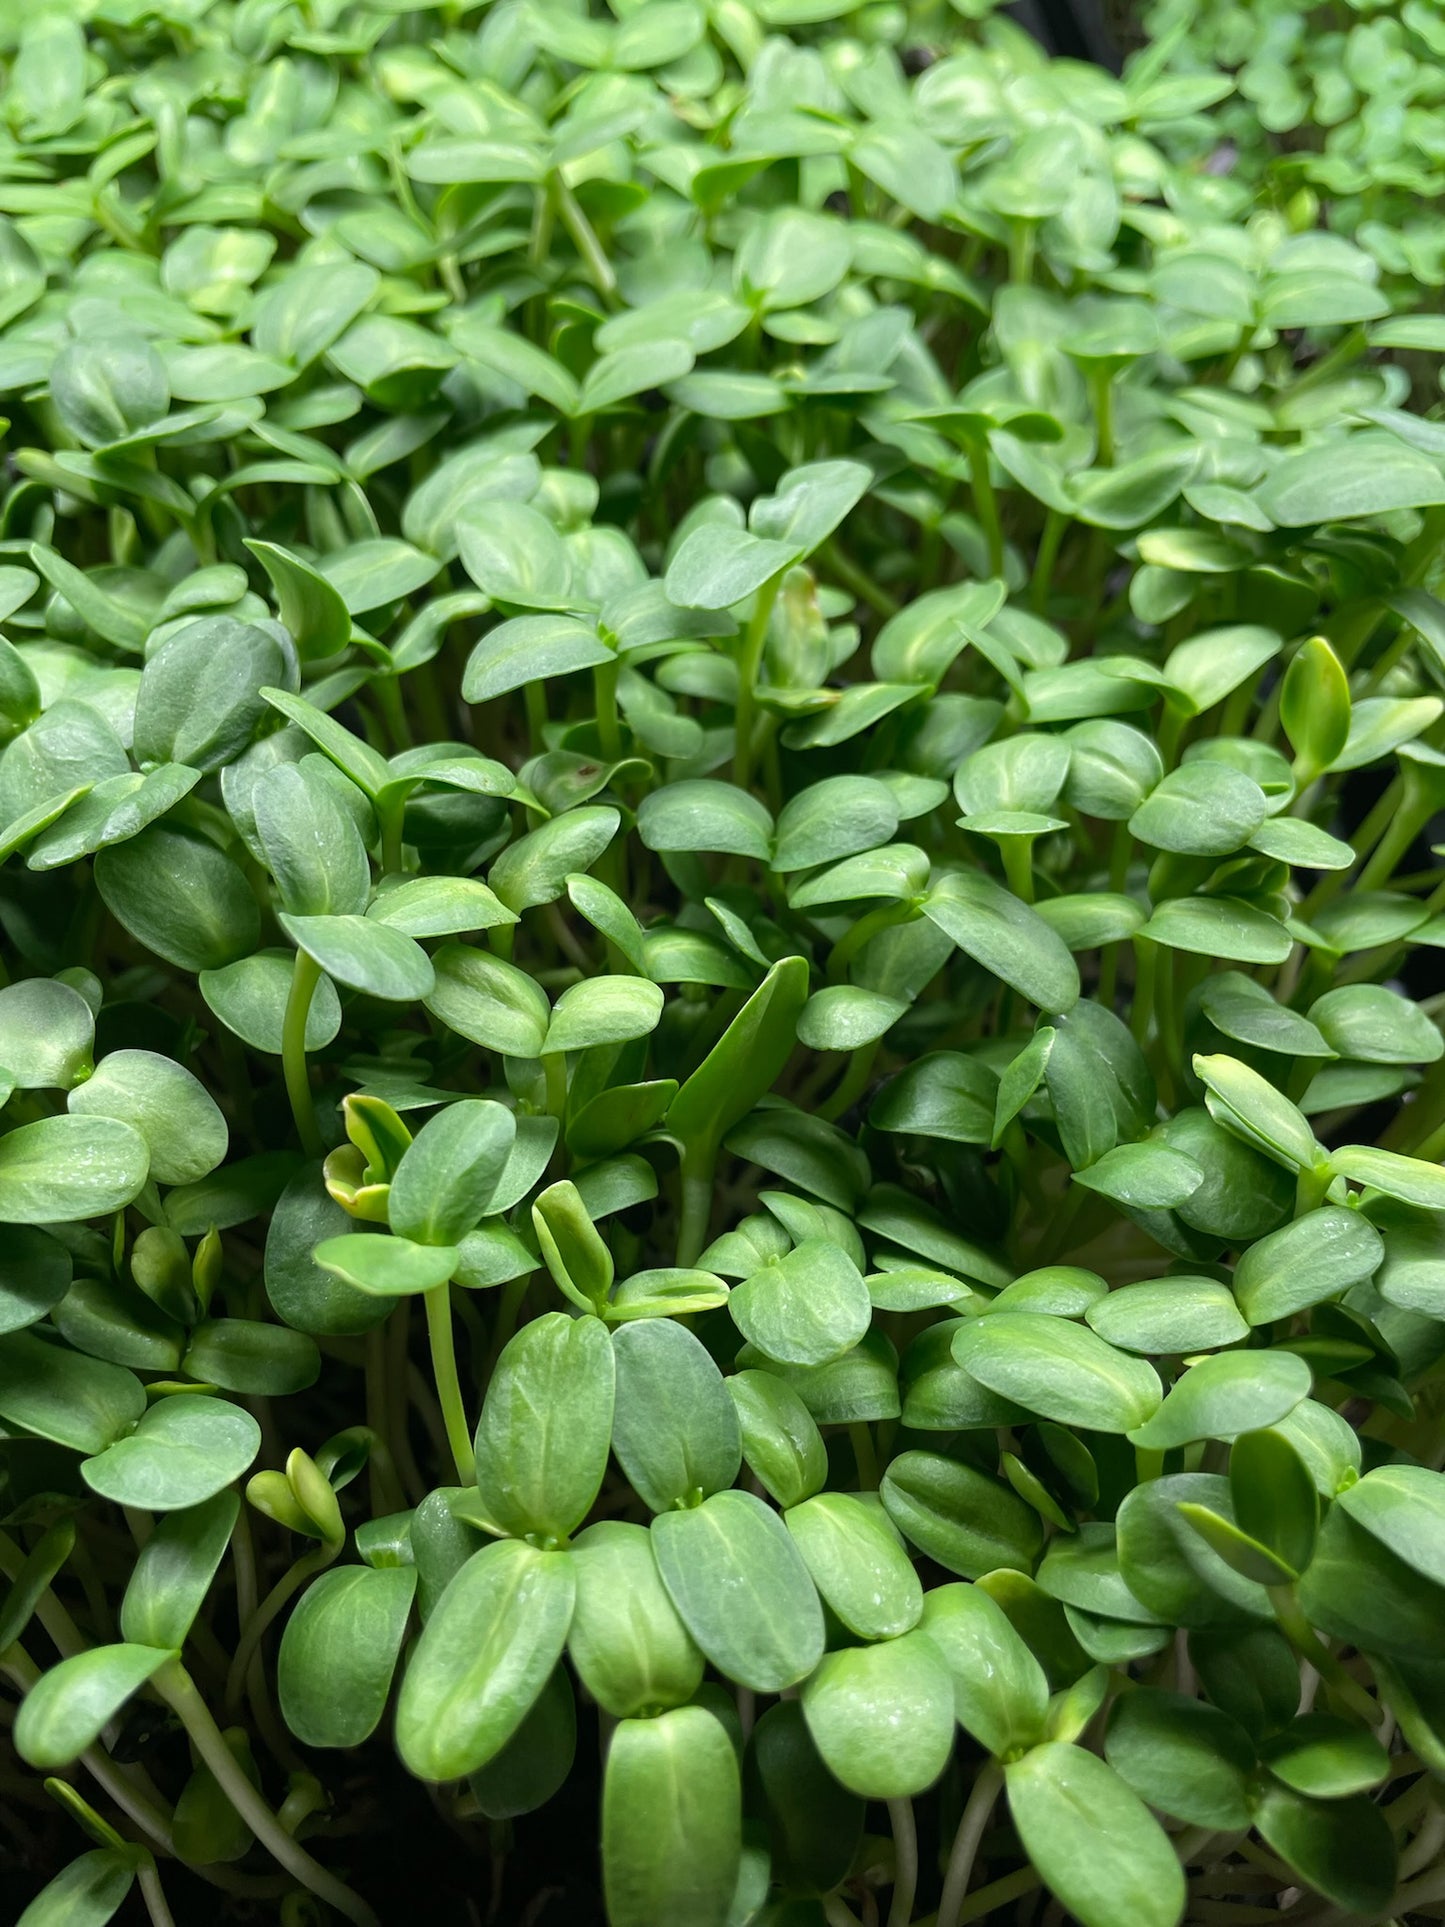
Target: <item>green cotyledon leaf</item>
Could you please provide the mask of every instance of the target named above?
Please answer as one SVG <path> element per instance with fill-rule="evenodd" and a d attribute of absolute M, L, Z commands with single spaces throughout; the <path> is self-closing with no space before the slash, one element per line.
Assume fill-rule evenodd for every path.
<path fill-rule="evenodd" d="M 520 1724 L 548 1679 L 565 1644 L 575 1598 L 575 1576 L 567 1553 L 542 1551 L 510 1538 L 481 1548 L 459 1568 L 432 1610 L 406 1668 L 396 1713 L 396 1744 L 404 1765 L 420 1778 L 437 1782 L 460 1778 L 495 1757 Z"/>
<path fill-rule="evenodd" d="M 738 1878 L 741 1849 L 741 1793 L 738 1761 L 728 1734 L 715 1715 L 701 1705 L 673 1709 L 654 1718 L 622 1720 L 613 1737 L 604 1770 L 602 1832 L 608 1917 L 615 1927 L 647 1927 L 664 1919 L 685 1920 L 699 1927 L 724 1927 Z"/>
<path fill-rule="evenodd" d="M 97 1646 L 69 1657 L 46 1672 L 26 1696 L 16 1719 L 15 1744 L 21 1758 L 37 1768 L 55 1770 L 68 1766 L 93 1743 L 104 1726 L 171 1656 L 165 1649 L 130 1643 Z"/>
<path fill-rule="evenodd" d="M 715 1144 L 752 1109 L 758 1098 L 770 1089 L 794 1047 L 797 1020 L 807 997 L 808 971 L 801 957 L 786 957 L 774 967 L 702 1063 L 683 1084 L 666 1113 L 668 1129 L 682 1139 Z"/>
<path fill-rule="evenodd" d="M 306 1745 L 326 1747 L 354 1747 L 370 1736 L 384 1713 L 416 1586 L 416 1569 L 406 1566 L 387 1569 L 350 1566 L 331 1570 L 314 1581 L 287 1622 L 277 1661 L 280 1708 L 289 1730 Z"/>
<path fill-rule="evenodd" d="M 692 1508 L 660 1513 L 650 1526 L 659 1569 L 675 1606 L 699 1648 L 727 1677 L 757 1690 L 775 1692 L 804 1678 L 817 1663 L 823 1648 L 823 1613 L 808 1571 L 777 1515 L 749 1493 L 733 1490 L 714 1494 Z"/>
<path fill-rule="evenodd" d="M 526 1325 L 505 1347 L 487 1392 L 475 1438 L 477 1482 L 483 1509 L 499 1528 L 543 1544 L 564 1542 L 586 1515 L 602 1482 L 612 1430 L 617 1378 L 612 1341 L 600 1320 L 548 1313 Z"/>
<path fill-rule="evenodd" d="M 1186 1881 L 1167 1836 L 1144 1804 L 1109 1765 L 1081 1747 L 1053 1741 L 1035 1748 L 1004 1769 L 1010 1813 L 1027 1853 L 1051 1890 L 1085 1927 L 1176 1927 L 1184 1912 Z"/>

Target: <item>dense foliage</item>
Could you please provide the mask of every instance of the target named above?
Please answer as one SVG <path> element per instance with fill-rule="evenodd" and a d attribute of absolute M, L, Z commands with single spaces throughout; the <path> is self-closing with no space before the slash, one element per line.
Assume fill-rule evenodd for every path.
<path fill-rule="evenodd" d="M 1440 164 L 1445 160 L 1445 10 L 1438 0 L 1348 0 L 1343 4 L 1310 10 L 1285 0 L 1154 0 L 1143 11 L 1147 30 L 1172 68 L 1203 77 L 1219 70 L 1236 85 L 1234 98 L 1222 99 L 1216 121 L 1241 212 L 1266 179 L 1275 191 L 1302 193 L 1302 206 L 1324 207 L 1330 227 L 1353 237 L 1381 266 L 1397 299 L 1407 306 L 1432 305 L 1445 281 L 1445 222 L 1437 205 L 1445 186 Z"/>
<path fill-rule="evenodd" d="M 1120 78 L 1044 55 L 988 6 L 843 8 L 826 0 L 510 0 L 420 8 L 379 0 L 107 0 L 0 17 L 0 387 L 10 419 L 0 529 L 0 1548 L 6 1885 L 32 1927 L 135 1921 L 607 1920 L 616 1927 L 1415 1920 L 1445 1904 L 1445 1043 L 1434 1017 L 1445 888 L 1428 843 L 1445 791 L 1445 430 L 1430 414 L 1445 320 L 1427 314 L 1439 242 L 1392 212 L 1434 166 L 1439 20 L 1424 0 L 1349 27 L 1345 96 L 1292 8 L 1204 9 L 1193 40 L 1166 19 Z M 1362 101 L 1413 35 L 1417 106 L 1391 119 Z M 1240 67 L 1239 16 L 1280 40 Z"/>

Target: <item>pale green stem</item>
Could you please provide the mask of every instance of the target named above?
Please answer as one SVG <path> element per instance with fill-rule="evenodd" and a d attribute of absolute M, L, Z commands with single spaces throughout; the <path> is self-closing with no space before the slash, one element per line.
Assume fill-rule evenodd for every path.
<path fill-rule="evenodd" d="M 676 1261 L 679 1268 L 693 1268 L 706 1244 L 712 1205 L 717 1146 L 710 1142 L 689 1142 L 684 1150 L 681 1165 L 682 1197 Z"/>
<path fill-rule="evenodd" d="M 1012 894 L 1025 903 L 1033 904 L 1035 895 L 1032 856 L 1034 838 L 1030 836 L 1007 835 L 997 839 L 1008 884 Z"/>
<path fill-rule="evenodd" d="M 958 1927 L 964 1902 L 983 1834 L 1003 1783 L 1002 1771 L 997 1762 L 990 1760 L 978 1773 L 964 1808 L 950 1853 L 935 1927 Z"/>
<path fill-rule="evenodd" d="M 403 843 L 404 801 L 394 801 L 380 809 L 382 870 L 387 875 L 397 874 L 403 867 Z"/>
<path fill-rule="evenodd" d="M 1430 1162 L 1438 1162 L 1445 1157 L 1445 1124 L 1441 1124 L 1424 1139 L 1415 1149 L 1412 1155 Z"/>
<path fill-rule="evenodd" d="M 309 1158 L 321 1158 L 324 1149 L 311 1092 L 306 1057 L 306 1028 L 313 997 L 322 973 L 318 964 L 306 952 L 298 950 L 295 956 L 292 981 L 283 1021 L 282 1057 L 284 1081 L 303 1148 Z"/>
<path fill-rule="evenodd" d="M 835 540 L 830 539 L 820 550 L 820 559 L 829 571 L 860 600 L 885 619 L 897 613 L 901 606 L 898 600 L 874 582 L 872 578 L 843 552 Z"/>
<path fill-rule="evenodd" d="M 1047 606 L 1053 572 L 1062 540 L 1070 524 L 1070 518 L 1065 512 L 1050 508 L 1039 541 L 1030 587 L 1030 603 L 1036 612 L 1043 613 Z"/>
<path fill-rule="evenodd" d="M 596 289 L 608 306 L 616 306 L 618 291 L 616 275 L 596 234 L 570 188 L 558 176 L 555 189 L 558 210 Z"/>
<path fill-rule="evenodd" d="M 1299 1219 L 1324 1203 L 1334 1176 L 1333 1172 L 1327 1162 L 1322 1162 L 1319 1166 L 1300 1170 L 1297 1179 L 1295 1204 L 1293 1216 Z"/>
<path fill-rule="evenodd" d="M 1139 939 L 1134 942 L 1136 970 L 1130 1025 L 1133 1035 L 1142 1046 L 1147 1043 L 1152 1021 L 1158 966 L 1158 947 L 1147 939 Z"/>
<path fill-rule="evenodd" d="M 1418 1831 L 1400 1857 L 1399 1876 L 1402 1880 L 1412 1878 L 1436 1862 L 1445 1844 L 1445 1810 L 1436 1804 L 1426 1813 Z"/>
<path fill-rule="evenodd" d="M 1009 249 L 1010 281 L 1018 285 L 1028 285 L 1032 279 L 1036 233 L 1034 221 L 1027 219 L 1020 219 L 1011 224 L 1009 236 Z"/>
<path fill-rule="evenodd" d="M 960 1927 L 968 1927 L 968 1923 L 985 1919 L 999 1909 L 1035 1890 L 1042 1884 L 1040 1876 L 1030 1867 L 1025 1866 L 978 1890 L 966 1900 L 959 1916 Z"/>
<path fill-rule="evenodd" d="M 735 744 L 733 764 L 733 781 L 741 787 L 747 787 L 751 770 L 756 688 L 761 671 L 762 657 L 768 624 L 782 581 L 781 572 L 763 583 L 756 593 L 754 609 L 746 628 L 738 663 L 738 694 L 735 712 Z"/>
<path fill-rule="evenodd" d="M 1096 460 L 1099 467 L 1112 467 L 1115 457 L 1113 386 L 1111 372 L 1105 367 L 1092 370 L 1088 382 L 1095 415 L 1097 450 Z"/>
<path fill-rule="evenodd" d="M 1358 863 L 1364 860 L 1375 847 L 1398 813 L 1404 793 L 1403 781 L 1397 777 L 1387 787 L 1351 839 Z M 1307 923 L 1329 902 L 1334 898 L 1350 879 L 1350 870 L 1328 872 L 1305 898 L 1298 913 Z"/>
<path fill-rule="evenodd" d="M 471 1430 L 468 1424 L 457 1369 L 449 1283 L 427 1290 L 424 1299 L 433 1376 L 459 1484 L 468 1485 L 474 1481 L 476 1472 Z"/>
<path fill-rule="evenodd" d="M 531 749 L 534 754 L 540 754 L 546 749 L 545 730 L 549 719 L 544 681 L 538 678 L 532 678 L 524 686 L 523 694 Z"/>
<path fill-rule="evenodd" d="M 616 761 L 622 756 L 622 747 L 617 700 L 620 660 L 614 656 L 605 663 L 596 666 L 593 671 L 593 678 L 599 738 L 602 754 L 610 761 Z"/>
<path fill-rule="evenodd" d="M 1193 1864 L 1206 1864 L 1204 1856 L 1213 1843 L 1221 1843 L 1214 1850 L 1214 1857 L 1219 1857 L 1221 1847 L 1227 1852 L 1228 1843 L 1232 1836 L 1209 1827 L 1199 1826 L 1185 1830 L 1173 1837 L 1172 1842 L 1177 1858 L 1182 1866 Z"/>
<path fill-rule="evenodd" d="M 502 1287 L 488 1358 L 485 1377 L 488 1381 L 498 1359 L 513 1335 L 533 1274 L 529 1273 L 508 1282 Z"/>
<path fill-rule="evenodd" d="M 911 1800 L 891 1798 L 887 1803 L 895 1850 L 895 1870 L 892 1899 L 887 1919 L 887 1927 L 907 1927 L 911 1920 L 918 1875 L 918 1849 L 915 1822 Z"/>
<path fill-rule="evenodd" d="M 229 1714 L 239 1709 L 250 1662 L 262 1637 L 277 1615 L 306 1579 L 334 1561 L 341 1549 L 340 1540 L 324 1543 L 292 1564 L 246 1622 L 237 1641 L 227 1679 L 225 1702 Z"/>
<path fill-rule="evenodd" d="M 51 1587 L 47 1584 L 36 1602 L 35 1616 L 63 1659 L 85 1650 L 87 1643 L 68 1612 Z M 13 1581 L 24 1565 L 26 1556 L 19 1545 L 4 1532 L 0 1532 L 0 1572 Z"/>
<path fill-rule="evenodd" d="M 835 1120 L 846 1112 L 865 1089 L 880 1047 L 881 1040 L 858 1050 L 851 1055 L 847 1069 L 827 1101 L 818 1108 L 818 1114 L 829 1122 Z"/>
<path fill-rule="evenodd" d="M 1176 705 L 1166 702 L 1161 716 L 1157 739 L 1157 746 L 1166 770 L 1172 769 L 1176 763 L 1180 741 L 1187 718 L 1184 711 Z"/>
<path fill-rule="evenodd" d="M 567 1099 L 567 1077 L 565 1053 L 560 1051 L 544 1052 L 541 1061 L 544 1075 L 547 1111 L 562 1123 L 565 1114 Z"/>
<path fill-rule="evenodd" d="M 200 1757 L 258 1842 L 288 1874 L 359 1927 L 380 1927 L 377 1915 L 360 1896 L 320 1865 L 282 1826 L 241 1768 L 194 1683 L 178 1659 L 170 1659 L 154 1675 L 154 1687 L 179 1718 Z"/>
<path fill-rule="evenodd" d="M 365 1342 L 365 1399 L 366 1421 L 374 1440 L 368 1460 L 368 1476 L 373 1512 L 379 1515 L 404 1507 L 404 1497 L 394 1464 L 387 1435 L 386 1320 L 381 1320 L 368 1332 Z"/>
<path fill-rule="evenodd" d="M 1356 888 L 1366 891 L 1385 887 L 1432 812 L 1432 798 L 1409 797 L 1408 788 L 1405 798 L 1357 879 Z"/>
<path fill-rule="evenodd" d="M 539 187 L 535 198 L 528 250 L 528 263 L 535 270 L 540 270 L 545 264 L 549 253 L 554 222 L 555 206 L 550 187 Z"/>
<path fill-rule="evenodd" d="M 830 983 L 843 983 L 848 964 L 861 948 L 880 932 L 895 925 L 916 919 L 921 913 L 913 901 L 899 901 L 884 904 L 866 914 L 855 922 L 833 948 L 829 955 L 826 974 Z"/>
<path fill-rule="evenodd" d="M 856 1462 L 860 1489 L 867 1491 L 877 1491 L 880 1480 L 879 1469 L 872 1436 L 866 1423 L 861 1420 L 848 1424 L 849 1436 Z"/>
<path fill-rule="evenodd" d="M 152 1927 L 174 1927 L 174 1918 L 166 1899 L 155 1862 L 148 1857 L 138 1870 L 138 1884 Z"/>
<path fill-rule="evenodd" d="M 1297 1649 L 1316 1669 L 1335 1696 L 1373 1728 L 1380 1723 L 1385 1711 L 1346 1670 L 1310 1626 L 1300 1605 L 1293 1585 L 1284 1585 L 1267 1588 L 1278 1624 Z"/>
<path fill-rule="evenodd" d="M 1071 1184 L 1064 1198 L 1055 1211 L 1049 1231 L 1041 1241 L 1035 1257 L 1035 1265 L 1041 1266 L 1060 1261 L 1069 1248 L 1069 1242 L 1073 1236 L 1077 1219 L 1094 1195 L 1083 1186 Z"/>
<path fill-rule="evenodd" d="M 400 752 L 412 748 L 412 739 L 397 678 L 393 675 L 377 675 L 370 684 L 374 692 L 394 748 Z"/>
<path fill-rule="evenodd" d="M 996 496 L 989 473 L 989 456 L 987 440 L 982 436 L 969 436 L 966 441 L 972 494 L 976 515 L 986 539 L 991 573 L 998 578 L 1004 574 L 1004 539 Z"/>

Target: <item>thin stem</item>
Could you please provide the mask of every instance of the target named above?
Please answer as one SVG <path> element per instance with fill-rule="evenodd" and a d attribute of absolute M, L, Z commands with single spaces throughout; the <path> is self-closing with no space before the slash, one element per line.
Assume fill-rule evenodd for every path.
<path fill-rule="evenodd" d="M 1009 280 L 1016 285 L 1028 285 L 1032 279 L 1036 233 L 1034 220 L 1020 219 L 1011 224 L 1009 234 Z"/>
<path fill-rule="evenodd" d="M 1399 1874 L 1402 1879 L 1412 1878 L 1435 1863 L 1445 1843 L 1445 1810 L 1437 1804 L 1426 1813 L 1418 1831 L 1400 1857 Z"/>
<path fill-rule="evenodd" d="M 1385 887 L 1431 814 L 1431 800 L 1409 796 L 1408 785 L 1402 803 L 1358 877 L 1356 887 L 1365 891 Z"/>
<path fill-rule="evenodd" d="M 471 1431 L 468 1423 L 457 1370 L 449 1282 L 427 1291 L 424 1298 L 433 1377 L 442 1411 L 448 1441 L 460 1485 L 471 1485 L 476 1473 Z"/>
<path fill-rule="evenodd" d="M 966 441 L 972 495 L 977 519 L 984 533 L 987 544 L 990 572 L 1000 578 L 1004 573 L 1004 540 L 997 501 L 989 473 L 989 454 L 986 438 L 981 436 L 968 436 Z"/>
<path fill-rule="evenodd" d="M 396 751 L 404 751 L 412 747 L 412 738 L 396 675 L 377 675 L 370 684 Z"/>
<path fill-rule="evenodd" d="M 966 1900 L 959 1914 L 960 1927 L 967 1927 L 967 1923 L 984 1919 L 998 1909 L 1036 1890 L 1042 1883 L 1040 1876 L 1031 1867 L 1025 1866 L 978 1890 Z"/>
<path fill-rule="evenodd" d="M 741 787 L 747 786 L 751 769 L 756 687 L 761 669 L 762 656 L 769 620 L 783 579 L 780 572 L 757 589 L 753 613 L 748 622 L 738 663 L 738 694 L 735 712 L 735 743 L 733 763 L 733 781 Z"/>
<path fill-rule="evenodd" d="M 1092 369 L 1087 382 L 1094 407 L 1097 445 L 1096 462 L 1098 467 L 1112 467 L 1115 457 L 1113 386 L 1111 371 L 1105 366 Z"/>
<path fill-rule="evenodd" d="M 1336 1697 L 1372 1727 L 1378 1726 L 1385 1711 L 1347 1671 L 1310 1626 L 1292 1585 L 1267 1588 L 1280 1627 L 1304 1657 L 1313 1665 Z"/>
<path fill-rule="evenodd" d="M 191 1678 L 178 1660 L 168 1660 L 154 1676 L 154 1688 L 177 1715 L 201 1758 L 236 1811 L 265 1850 L 300 1883 L 359 1927 L 379 1927 L 378 1917 L 365 1901 L 317 1862 L 283 1827 L 242 1770 Z"/>
<path fill-rule="evenodd" d="M 281 1577 L 242 1628 L 234 1651 L 226 1685 L 225 1702 L 228 1711 L 233 1712 L 239 1708 L 248 1669 L 259 1642 L 276 1616 L 306 1579 L 332 1562 L 340 1550 L 340 1542 L 323 1544 L 294 1562 Z"/>
<path fill-rule="evenodd" d="M 489 1381 L 498 1359 L 516 1330 L 518 1318 L 533 1274 L 529 1273 L 508 1282 L 502 1288 L 487 1363 L 485 1377 Z"/>
<path fill-rule="evenodd" d="M 282 1061 L 284 1081 L 303 1148 L 309 1158 L 321 1158 L 324 1148 L 310 1087 L 306 1055 L 306 1028 L 313 997 L 321 975 L 320 967 L 306 952 L 298 950 L 295 956 L 292 981 L 283 1021 Z"/>
<path fill-rule="evenodd" d="M 824 1897 L 822 1904 L 824 1915 L 829 1927 L 859 1927 L 858 1918 L 837 1893 Z"/>
<path fill-rule="evenodd" d="M 379 812 L 381 831 L 381 860 L 384 874 L 391 875 L 400 872 L 403 866 L 403 838 L 404 804 L 398 801 L 381 808 Z"/>
<path fill-rule="evenodd" d="M 1071 1183 L 1062 1202 L 1055 1211 L 1050 1229 L 1041 1241 L 1035 1256 L 1035 1264 L 1041 1266 L 1056 1262 L 1069 1247 L 1076 1221 L 1093 1196 L 1086 1187 Z"/>
<path fill-rule="evenodd" d="M 1295 1203 L 1293 1216 L 1297 1219 L 1320 1207 L 1326 1200 L 1330 1186 L 1333 1181 L 1333 1171 L 1326 1160 L 1316 1166 L 1300 1170 L 1297 1178 Z"/>
<path fill-rule="evenodd" d="M 980 1771 L 975 1780 L 962 1814 L 949 1857 L 937 1919 L 936 1927 L 959 1927 L 963 1904 L 985 1828 L 1003 1783 L 1002 1771 L 996 1761 L 990 1761 Z"/>
<path fill-rule="evenodd" d="M 48 1584 L 40 1593 L 34 1608 L 35 1616 L 63 1659 L 85 1650 L 87 1644 L 68 1611 Z M 26 1556 L 19 1545 L 4 1532 L 0 1532 L 0 1572 L 13 1581 L 25 1564 Z"/>
<path fill-rule="evenodd" d="M 534 203 L 532 224 L 529 236 L 528 263 L 534 270 L 539 271 L 545 266 L 550 248 L 555 216 L 555 203 L 551 189 L 544 186 L 538 189 Z"/>
<path fill-rule="evenodd" d="M 886 1927 L 907 1927 L 911 1920 L 918 1875 L 918 1849 L 915 1822 L 911 1800 L 892 1799 L 887 1802 L 895 1850 L 895 1873 L 892 1898 Z"/>
<path fill-rule="evenodd" d="M 830 572 L 860 600 L 885 619 L 897 613 L 901 606 L 897 599 L 884 590 L 860 567 L 845 554 L 834 539 L 822 545 L 819 558 Z"/>
<path fill-rule="evenodd" d="M 141 1894 L 153 1927 L 174 1927 L 174 1918 L 166 1899 L 155 1862 L 148 1857 L 138 1870 L 138 1882 Z"/>
<path fill-rule="evenodd" d="M 748 1740 L 753 1730 L 756 1717 L 756 1694 L 754 1689 L 738 1685 L 735 1696 L 739 1722 L 744 1741 Z"/>
<path fill-rule="evenodd" d="M 1441 1124 L 1426 1137 L 1414 1150 L 1411 1154 L 1433 1164 L 1445 1157 L 1445 1124 Z"/>
<path fill-rule="evenodd" d="M 1403 781 L 1397 776 L 1387 787 L 1350 839 L 1357 865 L 1365 860 L 1398 814 L 1404 792 Z M 1327 873 L 1312 889 L 1301 904 L 1299 914 L 1306 923 L 1337 895 L 1349 879 L 1350 871 L 1346 869 Z"/>
<path fill-rule="evenodd" d="M 1158 966 L 1158 947 L 1148 940 L 1136 940 L 1134 946 L 1136 961 L 1135 983 L 1132 1004 L 1130 1027 L 1135 1039 L 1143 1046 L 1147 1041 L 1152 1021 Z"/>
<path fill-rule="evenodd" d="M 388 1441 L 386 1323 L 383 1318 L 366 1335 L 365 1376 L 366 1422 L 374 1437 L 368 1461 L 368 1473 L 373 1513 L 379 1515 L 402 1509 L 404 1501 Z"/>
<path fill-rule="evenodd" d="M 545 731 L 549 719 L 545 684 L 542 679 L 534 677 L 525 684 L 523 691 L 531 751 L 539 755 L 545 748 Z"/>
<path fill-rule="evenodd" d="M 547 1111 L 561 1123 L 564 1119 L 567 1101 L 567 1073 L 565 1052 L 544 1052 L 541 1059 L 544 1076 Z"/>
<path fill-rule="evenodd" d="M 866 1087 L 880 1047 L 881 1039 L 853 1053 L 843 1076 L 826 1102 L 818 1108 L 818 1114 L 828 1121 L 833 1121 L 848 1111 Z"/>
<path fill-rule="evenodd" d="M 848 1431 L 857 1467 L 860 1489 L 867 1491 L 877 1491 L 880 1482 L 879 1467 L 872 1437 L 866 1421 L 849 1422 Z"/>
<path fill-rule="evenodd" d="M 684 1150 L 681 1167 L 682 1195 L 676 1262 L 680 1268 L 693 1268 L 706 1244 L 712 1205 L 717 1148 L 715 1144 L 690 1142 Z"/>
<path fill-rule="evenodd" d="M 1043 613 L 1047 607 L 1053 572 L 1063 538 L 1070 524 L 1070 518 L 1066 512 L 1050 508 L 1039 541 L 1030 587 L 1030 603 L 1035 612 Z"/>
<path fill-rule="evenodd" d="M 829 955 L 826 972 L 830 984 L 843 983 L 848 964 L 861 948 L 880 932 L 897 924 L 912 921 L 921 913 L 913 902 L 905 900 L 886 903 L 860 917 L 835 945 Z"/>
<path fill-rule="evenodd" d="M 618 286 L 616 276 L 596 234 L 572 191 L 558 176 L 555 183 L 557 208 L 593 283 L 606 305 L 615 307 L 618 297 Z"/>
<path fill-rule="evenodd" d="M 1034 838 L 1030 836 L 1006 835 L 997 839 L 1009 888 L 1013 895 L 1025 903 L 1032 904 L 1035 896 L 1032 856 Z"/>
<path fill-rule="evenodd" d="M 603 755 L 610 761 L 617 761 L 622 756 L 622 747 L 617 698 L 620 662 L 615 656 L 593 669 L 594 698 L 596 703 L 599 740 Z"/>
<path fill-rule="evenodd" d="M 1157 746 L 1166 770 L 1172 769 L 1177 762 L 1180 740 L 1187 717 L 1182 709 L 1174 704 L 1165 702 L 1157 735 Z"/>
<path fill-rule="evenodd" d="M 97 1745 L 86 1750 L 80 1757 L 81 1764 L 117 1807 L 164 1852 L 174 1856 L 176 1851 L 169 1817 L 129 1782 L 123 1769 Z"/>

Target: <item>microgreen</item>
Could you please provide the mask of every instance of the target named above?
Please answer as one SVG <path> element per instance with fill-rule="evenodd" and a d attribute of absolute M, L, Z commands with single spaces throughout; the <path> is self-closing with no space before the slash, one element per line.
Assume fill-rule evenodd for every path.
<path fill-rule="evenodd" d="M 2 1863 L 24 1927 L 213 1920 L 568 1919 L 620 1927 L 945 1927 L 1036 1918 L 1100 1927 L 1429 1916 L 1445 1903 L 1439 1784 L 1445 1776 L 1445 1059 L 1437 955 L 1445 944 L 1445 436 L 1437 419 L 1439 23 L 1423 3 L 1315 20 L 1286 4 L 1150 8 L 1149 38 L 1116 76 L 1046 55 L 985 0 L 900 7 L 813 0 L 266 6 L 107 0 L 0 21 L 0 961 L 0 1750 L 17 1812 Z"/>

